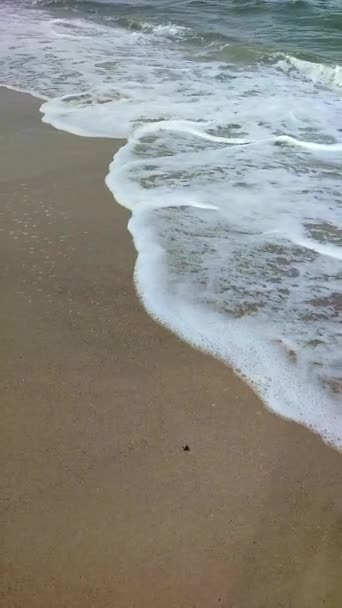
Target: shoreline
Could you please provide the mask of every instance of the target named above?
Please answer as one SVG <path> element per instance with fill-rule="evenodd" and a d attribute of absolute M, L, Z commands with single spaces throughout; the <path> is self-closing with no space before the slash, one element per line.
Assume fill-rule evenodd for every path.
<path fill-rule="evenodd" d="M 260 607 L 337 608 L 342 600 L 340 576 L 342 493 L 340 481 L 340 455 L 303 427 L 280 418 L 265 408 L 247 385 L 222 363 L 192 348 L 149 317 L 136 295 L 133 282 L 135 255 L 127 229 L 128 211 L 114 202 L 103 181 L 116 144 L 114 140 L 80 138 L 54 130 L 40 121 L 38 99 L 0 88 L 1 146 L 6 153 L 0 175 L 3 196 L 1 254 L 5 262 L 1 316 L 5 337 L 0 355 L 5 382 L 1 390 L 4 426 L 1 454 L 5 467 L 2 511 L 5 518 L 2 596 L 7 606 L 134 607 Z"/>

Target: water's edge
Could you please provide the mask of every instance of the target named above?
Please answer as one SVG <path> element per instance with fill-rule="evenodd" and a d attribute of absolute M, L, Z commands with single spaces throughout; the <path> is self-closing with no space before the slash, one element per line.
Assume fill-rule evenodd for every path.
<path fill-rule="evenodd" d="M 225 341 L 232 342 L 230 332 L 234 333 L 234 327 L 224 320 L 226 329 L 220 340 L 215 335 L 212 341 L 208 340 L 208 335 L 198 332 L 198 318 L 194 324 L 194 302 L 188 305 L 171 299 L 167 289 L 163 267 L 164 251 L 154 243 L 153 233 L 149 239 L 147 234 L 141 239 L 141 226 L 146 231 L 146 217 L 138 210 L 132 211 L 115 189 L 111 173 L 111 169 L 115 166 L 119 155 L 124 153 L 127 140 L 113 157 L 105 182 L 112 194 L 115 203 L 119 204 L 130 211 L 131 215 L 127 228 L 132 237 L 137 254 L 134 271 L 134 281 L 137 294 L 148 314 L 158 323 L 165 327 L 191 346 L 218 359 L 228 366 L 245 382 L 251 387 L 261 400 L 267 409 L 283 418 L 303 425 L 316 434 L 320 435 L 324 442 L 337 451 L 342 451 L 342 446 L 339 437 L 333 437 L 331 433 L 323 433 L 313 425 L 307 423 L 296 411 L 290 412 L 284 411 L 281 402 L 272 401 L 268 400 L 267 390 L 259 378 L 259 383 L 248 375 L 248 370 L 241 370 L 236 362 L 227 354 Z M 195 315 L 202 317 L 203 328 L 209 325 L 222 327 L 218 312 L 203 310 L 198 306 Z M 43 112 L 44 102 L 39 111 L 43 113 L 42 121 L 52 126 L 58 130 L 65 130 L 59 125 L 47 120 Z M 42 97 L 3 85 L 10 90 L 14 90 L 20 94 L 29 94 L 34 98 L 41 101 Z M 264 362 L 259 369 L 255 368 L 249 373 L 262 377 L 264 368 Z M 173 305 L 174 307 L 171 317 L 164 313 Z M 235 340 L 241 340 L 241 328 L 239 327 Z M 256 352 L 251 352 L 253 363 L 257 358 Z M 89 137 L 89 134 L 77 133 L 82 137 Z M 269 355 L 270 359 L 274 357 L 274 352 L 270 351 Z M 324 419 L 326 411 L 322 410 L 321 414 Z M 243 343 L 243 351 L 247 344 Z"/>

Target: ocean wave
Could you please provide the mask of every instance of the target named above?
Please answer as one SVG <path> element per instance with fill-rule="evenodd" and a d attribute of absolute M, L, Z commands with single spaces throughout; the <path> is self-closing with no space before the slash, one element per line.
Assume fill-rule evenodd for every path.
<path fill-rule="evenodd" d="M 116 24 L 121 26 L 126 27 L 131 30 L 144 33 L 151 34 L 162 37 L 169 37 L 174 38 L 183 37 L 187 34 L 192 32 L 190 28 L 172 23 L 160 24 L 153 23 L 135 19 L 129 18 L 118 18 L 114 20 Z"/>
<path fill-rule="evenodd" d="M 114 0 L 48 0 L 22 0 L 29 5 L 35 7 L 42 8 L 51 6 L 62 7 L 81 7 L 90 9 L 93 8 L 99 8 L 108 6 L 108 7 L 112 6 L 117 8 L 121 6 L 127 6 L 127 3 Z M 142 3 L 145 7 L 148 6 L 148 2 L 141 0 L 135 0 L 135 5 L 138 6 Z"/>
<path fill-rule="evenodd" d="M 52 6 L 67 6 L 71 4 L 70 0 L 29 0 L 30 5 L 34 7 L 42 8 Z"/>
<path fill-rule="evenodd" d="M 304 77 L 310 80 L 316 84 L 336 88 L 342 88 L 342 66 L 313 62 L 297 58 L 290 55 L 282 55 L 277 62 L 278 67 L 285 72 L 300 77 Z"/>

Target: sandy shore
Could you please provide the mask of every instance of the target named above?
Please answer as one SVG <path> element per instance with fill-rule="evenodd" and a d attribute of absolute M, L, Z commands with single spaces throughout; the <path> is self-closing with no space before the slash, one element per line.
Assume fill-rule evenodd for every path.
<path fill-rule="evenodd" d="M 252 392 L 226 366 L 192 349 L 152 321 L 136 298 L 132 278 L 135 253 L 126 227 L 129 213 L 115 204 L 103 181 L 115 147 L 114 141 L 82 139 L 58 132 L 40 122 L 37 99 L 0 89 L 0 127 L 1 373 L 2 464 L 1 515 L 1 605 L 7 608 L 271 608 L 340 608 L 342 604 L 342 511 L 341 456 L 308 431 L 268 413 Z"/>

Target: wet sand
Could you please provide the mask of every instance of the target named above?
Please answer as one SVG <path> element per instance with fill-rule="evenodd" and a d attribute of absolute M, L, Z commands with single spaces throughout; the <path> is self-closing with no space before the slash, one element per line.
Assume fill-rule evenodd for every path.
<path fill-rule="evenodd" d="M 266 410 L 251 390 L 221 363 L 192 349 L 149 318 L 136 296 L 132 279 L 135 253 L 127 228 L 128 212 L 114 203 L 103 179 L 117 143 L 109 140 L 89 140 L 58 132 L 40 122 L 37 99 L 0 89 L 0 138 L 1 372 L 1 565 L 0 604 L 7 608 L 274 608 L 340 608 L 342 604 L 342 457 L 305 429 L 281 419 Z"/>

